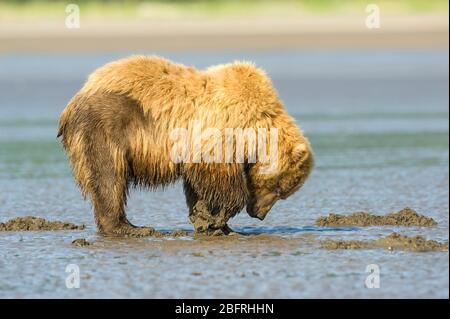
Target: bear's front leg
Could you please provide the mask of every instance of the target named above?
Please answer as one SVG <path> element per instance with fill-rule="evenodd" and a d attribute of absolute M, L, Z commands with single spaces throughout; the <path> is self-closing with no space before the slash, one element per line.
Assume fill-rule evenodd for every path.
<path fill-rule="evenodd" d="M 203 200 L 199 200 L 190 208 L 189 215 L 190 220 L 194 227 L 195 234 L 201 234 L 217 236 L 224 235 L 228 235 L 234 233 L 227 224 L 229 217 L 223 209 L 218 212 L 211 212 Z"/>
<path fill-rule="evenodd" d="M 204 200 L 200 199 L 190 184 L 185 181 L 184 184 L 184 191 L 186 196 L 186 200 L 189 210 L 189 218 L 194 227 L 194 234 L 217 235 L 228 235 L 234 233 L 227 224 L 228 220 L 230 219 L 230 215 L 223 210 L 217 211 L 210 211 L 207 206 Z"/>

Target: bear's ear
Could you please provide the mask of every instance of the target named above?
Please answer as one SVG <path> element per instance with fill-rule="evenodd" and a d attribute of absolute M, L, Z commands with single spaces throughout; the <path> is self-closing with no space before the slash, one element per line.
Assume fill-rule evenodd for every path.
<path fill-rule="evenodd" d="M 291 162 L 296 163 L 300 162 L 303 159 L 307 156 L 308 152 L 308 148 L 306 144 L 304 143 L 300 143 L 302 144 L 298 144 L 293 147 L 291 155 Z"/>

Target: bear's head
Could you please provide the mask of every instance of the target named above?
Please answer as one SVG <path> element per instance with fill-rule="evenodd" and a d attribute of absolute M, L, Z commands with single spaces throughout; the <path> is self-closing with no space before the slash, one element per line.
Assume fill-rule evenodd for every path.
<path fill-rule="evenodd" d="M 274 204 L 280 199 L 285 199 L 300 189 L 306 180 L 314 165 L 313 155 L 308 141 L 305 138 L 301 143 L 284 150 L 280 155 L 278 163 L 278 169 L 271 174 L 261 173 L 258 163 L 250 167 L 247 175 L 248 181 L 249 199 L 247 203 L 247 213 L 252 217 L 263 220 Z"/>
<path fill-rule="evenodd" d="M 247 157 L 243 162 L 244 174 L 240 174 L 231 180 L 240 180 L 239 177 L 246 176 L 246 187 L 245 193 L 235 187 L 227 187 L 227 192 L 223 191 L 223 182 L 221 183 L 220 194 L 231 201 L 237 198 L 244 199 L 238 202 L 246 204 L 248 215 L 263 220 L 274 204 L 280 199 L 285 199 L 294 193 L 302 186 L 312 169 L 314 162 L 310 144 L 294 120 L 289 116 L 270 79 L 264 71 L 249 62 L 235 62 L 230 64 L 208 68 L 207 73 L 211 77 L 212 85 L 216 85 L 216 102 L 209 101 L 211 105 L 231 104 L 228 108 L 220 113 L 220 121 L 224 127 L 251 128 L 258 132 L 258 141 L 251 145 L 258 148 L 258 156 L 253 156 L 251 161 Z M 263 150 L 263 155 L 269 149 L 272 156 L 272 140 L 276 146 L 276 160 L 269 159 L 270 165 L 263 159 L 259 158 L 259 151 Z M 269 135 L 264 148 L 259 145 L 259 129 L 264 129 Z M 239 196 L 230 196 L 230 190 L 234 191 Z M 275 168 L 272 170 L 272 162 L 276 162 Z M 270 135 L 274 128 L 275 136 Z M 241 208 L 241 204 L 232 206 Z M 225 118 L 228 122 L 222 123 Z M 271 167 L 266 171 L 267 166 Z"/>

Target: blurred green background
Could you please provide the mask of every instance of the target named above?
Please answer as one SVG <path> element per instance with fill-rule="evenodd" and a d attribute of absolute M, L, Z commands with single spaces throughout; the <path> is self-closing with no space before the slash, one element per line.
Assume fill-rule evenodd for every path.
<path fill-rule="evenodd" d="M 425 48 L 448 48 L 448 1 L 444 0 L 283 0 L 276 1 L 264 0 L 193 0 L 121 1 L 94 0 L 64 1 L 11 0 L 0 2 L 0 52 L 50 52 L 97 51 L 106 52 L 150 50 L 205 50 L 248 49 L 252 50 L 293 48 L 310 49 L 363 49 L 396 48 L 416 49 Z M 381 27 L 373 29 L 367 27 L 365 21 L 371 13 L 366 11 L 367 5 L 372 3 L 379 6 Z M 80 28 L 70 28 L 64 23 L 71 12 L 67 7 L 70 2 L 79 5 Z"/>
<path fill-rule="evenodd" d="M 230 17 L 242 15 L 263 16 L 272 16 L 303 14 L 324 14 L 328 13 L 341 14 L 363 11 L 368 3 L 374 3 L 382 7 L 385 12 L 401 14 L 432 12 L 448 12 L 448 0 L 380 0 L 376 1 L 358 0 L 281 0 L 277 1 L 263 0 L 165 0 L 148 1 L 100 0 L 89 1 L 85 0 L 73 1 L 27 0 L 7 0 L 0 3 L 1 19 L 11 19 L 17 15 L 21 16 L 26 15 L 35 17 L 40 16 L 50 17 L 60 15 L 62 9 L 69 3 L 77 3 L 86 15 L 122 18 L 176 18 L 185 16 L 208 17 Z"/>

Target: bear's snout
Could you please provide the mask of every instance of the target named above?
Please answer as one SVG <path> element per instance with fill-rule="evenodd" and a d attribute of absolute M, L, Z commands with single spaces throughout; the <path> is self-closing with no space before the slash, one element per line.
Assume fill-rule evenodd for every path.
<path fill-rule="evenodd" d="M 265 219 L 266 216 L 275 203 L 279 198 L 276 193 L 271 192 L 262 196 L 260 196 L 255 199 L 250 200 L 248 204 L 247 205 L 247 212 L 251 217 L 260 219 L 261 221 Z"/>

